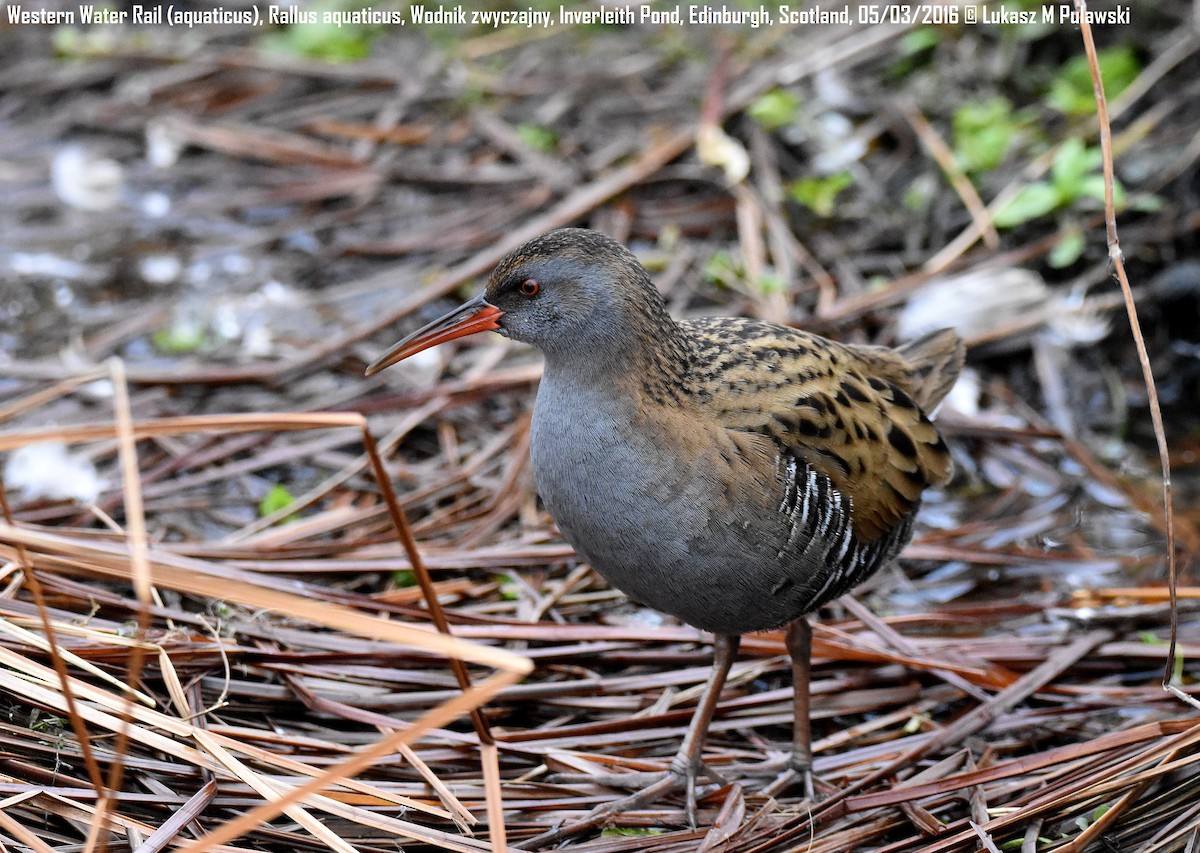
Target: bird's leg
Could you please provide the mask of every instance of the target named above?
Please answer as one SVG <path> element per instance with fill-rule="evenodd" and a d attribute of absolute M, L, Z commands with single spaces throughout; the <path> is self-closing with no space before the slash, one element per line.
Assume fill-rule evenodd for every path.
<path fill-rule="evenodd" d="M 649 783 L 633 794 L 599 806 L 578 820 L 546 832 L 518 845 L 519 849 L 536 850 L 603 824 L 613 815 L 645 806 L 682 787 L 686 789 L 686 814 L 690 826 L 696 826 L 696 779 L 703 775 L 721 778 L 704 764 L 702 754 L 706 736 L 728 674 L 740 643 L 739 635 L 715 635 L 713 666 L 683 742 L 665 774 L 622 774 L 618 776 L 586 777 L 592 781 L 623 786 L 635 778 L 639 784 Z"/>
<path fill-rule="evenodd" d="M 671 763 L 670 772 L 685 783 L 686 791 L 686 807 L 689 824 L 695 827 L 695 788 L 697 778 L 705 771 L 711 775 L 716 775 L 706 768 L 702 756 L 704 742 L 724 685 L 740 643 L 740 635 L 715 635 L 713 665 L 700 700 L 680 749 Z"/>
<path fill-rule="evenodd" d="M 763 792 L 772 796 L 799 779 L 808 800 L 815 799 L 812 763 L 810 717 L 810 681 L 812 628 L 806 617 L 802 617 L 788 624 L 785 635 L 785 643 L 791 658 L 793 681 L 793 703 L 794 717 L 792 753 L 786 768 Z"/>
<path fill-rule="evenodd" d="M 810 708 L 810 686 L 812 629 L 807 617 L 802 616 L 787 626 L 785 640 L 792 661 L 794 718 L 793 729 L 793 751 L 790 766 L 800 777 L 805 795 L 811 801 L 814 797 L 812 762 Z"/>

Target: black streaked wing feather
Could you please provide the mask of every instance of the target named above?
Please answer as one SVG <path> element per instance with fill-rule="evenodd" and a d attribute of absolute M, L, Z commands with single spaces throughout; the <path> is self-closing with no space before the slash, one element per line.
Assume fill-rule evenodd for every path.
<path fill-rule="evenodd" d="M 818 470 L 852 503 L 851 523 L 858 538 L 867 543 L 880 539 L 916 511 L 922 490 L 947 479 L 950 467 L 949 453 L 938 432 L 900 382 L 914 368 L 893 351 L 875 347 L 862 352 L 807 333 L 749 320 L 710 318 L 684 324 L 702 342 L 694 372 L 695 398 L 728 429 L 768 436 L 784 457 L 791 456 Z"/>

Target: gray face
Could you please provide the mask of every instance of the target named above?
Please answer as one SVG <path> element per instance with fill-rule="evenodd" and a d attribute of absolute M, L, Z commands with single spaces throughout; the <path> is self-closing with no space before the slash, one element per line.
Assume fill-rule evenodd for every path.
<path fill-rule="evenodd" d="M 611 341 L 624 321 L 618 283 L 609 268 L 602 264 L 587 264 L 581 259 L 561 258 L 534 258 L 511 267 L 501 276 L 489 282 L 485 296 L 487 301 L 505 313 L 498 323 L 505 334 L 512 338 L 536 346 L 551 356 L 593 351 L 602 345 L 611 346 Z"/>
<path fill-rule="evenodd" d="M 504 314 L 496 319 L 501 333 L 538 347 L 546 356 L 547 368 L 569 370 L 577 381 L 609 382 L 631 372 L 631 364 L 646 364 L 655 360 L 653 356 L 675 332 L 675 326 L 645 270 L 627 249 L 601 233 L 582 229 L 559 229 L 530 241 L 500 262 L 489 281 L 482 298 Z"/>

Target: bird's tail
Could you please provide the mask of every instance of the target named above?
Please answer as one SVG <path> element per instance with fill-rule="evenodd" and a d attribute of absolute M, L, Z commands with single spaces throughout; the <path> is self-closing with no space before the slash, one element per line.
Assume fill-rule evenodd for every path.
<path fill-rule="evenodd" d="M 898 347 L 894 351 L 903 358 L 902 383 L 923 410 L 929 412 L 941 402 L 953 386 L 963 366 L 965 358 L 965 345 L 955 330 L 947 328 L 932 332 Z"/>

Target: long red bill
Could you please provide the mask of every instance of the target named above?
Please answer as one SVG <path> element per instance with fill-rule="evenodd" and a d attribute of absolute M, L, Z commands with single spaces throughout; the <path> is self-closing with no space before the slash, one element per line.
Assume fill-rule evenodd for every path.
<path fill-rule="evenodd" d="M 504 315 L 502 311 L 484 300 L 482 293 L 442 317 L 430 323 L 397 343 L 365 369 L 365 375 L 370 376 L 419 352 L 447 341 L 485 331 L 494 331 L 500 328 L 497 321 Z"/>

